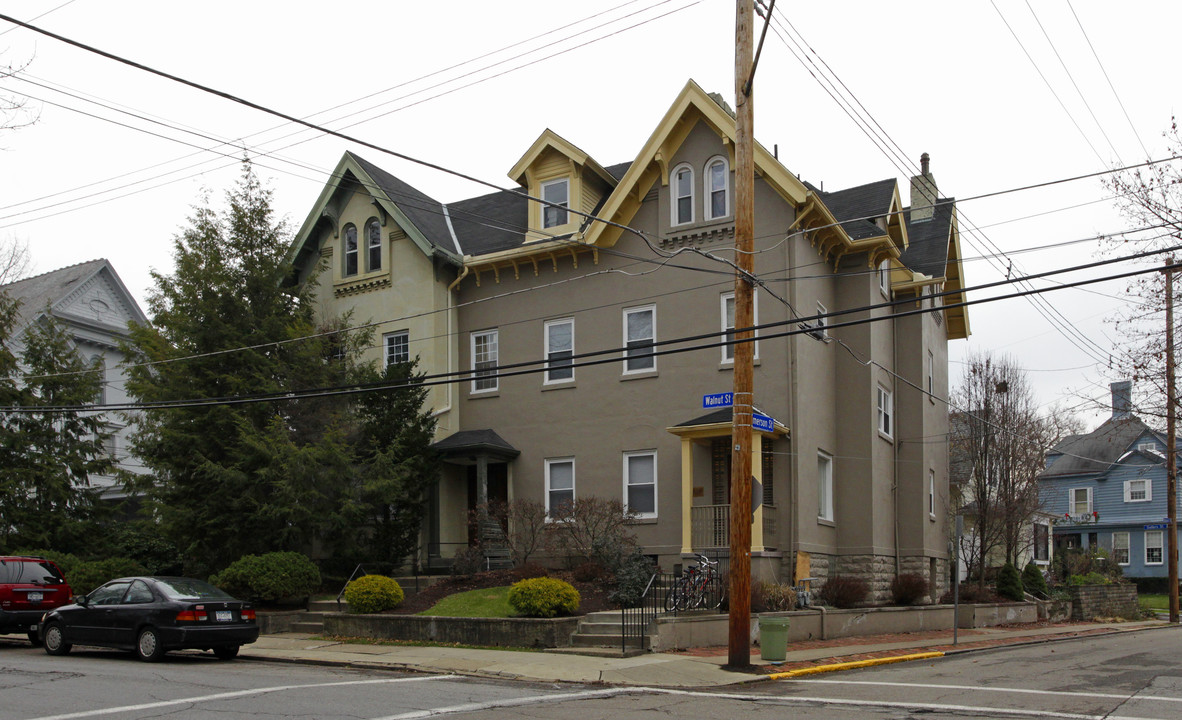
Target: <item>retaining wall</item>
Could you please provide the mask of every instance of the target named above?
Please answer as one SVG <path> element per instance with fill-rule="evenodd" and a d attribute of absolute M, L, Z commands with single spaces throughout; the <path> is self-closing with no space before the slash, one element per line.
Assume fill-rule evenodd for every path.
<path fill-rule="evenodd" d="M 1086 585 L 1069 587 L 1072 603 L 1072 620 L 1091 620 L 1098 617 L 1111 617 L 1134 618 L 1139 617 L 1137 586 L 1132 584 L 1121 584 L 1117 585 Z"/>
<path fill-rule="evenodd" d="M 536 647 L 567 647 L 571 645 L 571 636 L 577 629 L 580 617 L 567 617 L 550 619 L 530 618 L 465 618 L 401 615 L 330 613 L 324 616 L 324 631 L 326 635 L 450 643 L 486 646 Z"/>

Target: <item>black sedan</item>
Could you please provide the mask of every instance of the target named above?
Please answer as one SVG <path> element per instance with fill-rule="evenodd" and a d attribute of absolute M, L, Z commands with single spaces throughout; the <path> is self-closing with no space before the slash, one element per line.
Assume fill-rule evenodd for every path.
<path fill-rule="evenodd" d="M 228 660 L 236 657 L 241 645 L 254 642 L 259 634 L 255 613 L 250 605 L 201 580 L 176 577 L 128 577 L 111 581 L 69 604 L 55 609 L 44 615 L 40 629 L 44 650 L 51 655 L 65 655 L 75 644 L 133 650 L 143 661 L 156 662 L 169 650 L 184 649 L 212 650 L 219 659 Z"/>

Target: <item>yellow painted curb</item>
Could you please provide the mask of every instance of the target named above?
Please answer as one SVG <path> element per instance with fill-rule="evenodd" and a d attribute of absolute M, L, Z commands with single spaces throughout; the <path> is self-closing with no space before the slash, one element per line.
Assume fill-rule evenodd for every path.
<path fill-rule="evenodd" d="M 772 680 L 785 679 L 808 675 L 874 666 L 878 665 L 942 657 L 945 653 L 941 651 L 920 653 L 891 657 L 880 658 L 858 661 L 817 666 L 770 674 L 766 677 Z"/>

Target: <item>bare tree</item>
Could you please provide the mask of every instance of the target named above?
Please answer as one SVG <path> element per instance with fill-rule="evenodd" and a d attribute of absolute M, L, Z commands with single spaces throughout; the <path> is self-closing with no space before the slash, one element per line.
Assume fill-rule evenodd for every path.
<path fill-rule="evenodd" d="M 1163 273 L 1150 273 L 1130 278 L 1124 290 L 1128 300 L 1109 319 L 1121 338 L 1112 357 L 1110 371 L 1119 379 L 1132 379 L 1137 392 L 1136 403 L 1139 416 L 1165 418 L 1166 379 L 1165 364 L 1165 315 L 1166 281 Z M 1107 253 L 1114 256 L 1153 250 L 1165 250 L 1182 245 L 1182 169 L 1177 162 L 1160 162 L 1153 165 L 1114 173 L 1105 180 L 1106 186 L 1116 197 L 1121 212 L 1130 227 L 1129 232 L 1118 237 L 1107 237 Z M 1171 118 L 1170 128 L 1162 134 L 1168 142 L 1171 157 L 1175 160 L 1182 156 L 1182 138 L 1175 118 Z M 1182 260 L 1182 251 L 1143 259 L 1142 263 L 1161 264 Z M 1180 297 L 1175 289 L 1175 302 Z"/>
<path fill-rule="evenodd" d="M 992 559 L 1000 555 L 1004 562 L 1015 564 L 1032 541 L 1029 530 L 1032 518 L 1040 508 L 1038 476 L 1045 464 L 1045 454 L 1069 426 L 1041 414 L 1025 374 L 1009 356 L 970 355 L 966 370 L 954 394 L 954 403 L 960 410 L 952 421 L 951 454 L 953 479 L 976 520 L 969 547 L 962 548 L 982 587 L 985 581 L 985 571 Z"/>
<path fill-rule="evenodd" d="M 39 113 L 33 110 L 28 103 L 28 98 L 17 95 L 7 94 L 0 94 L 0 129 L 17 129 L 34 124 L 39 117 Z M 28 67 L 29 61 L 20 65 L 0 64 L 0 80 L 16 76 Z"/>
<path fill-rule="evenodd" d="M 31 262 L 31 258 L 27 242 L 15 238 L 7 242 L 0 242 L 0 286 L 20 280 L 28 274 Z"/>

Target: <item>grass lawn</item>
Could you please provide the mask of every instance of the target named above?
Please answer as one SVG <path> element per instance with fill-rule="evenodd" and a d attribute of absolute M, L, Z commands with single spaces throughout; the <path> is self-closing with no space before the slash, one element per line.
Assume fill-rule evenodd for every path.
<path fill-rule="evenodd" d="M 495 618 L 512 617 L 514 612 L 508 601 L 510 586 L 500 586 L 458 593 L 445 597 L 429 609 L 422 611 L 417 615 L 461 617 L 482 617 Z"/>
<path fill-rule="evenodd" d="M 1139 603 L 1142 607 L 1165 611 L 1169 609 L 1169 597 L 1165 594 L 1150 594 L 1144 593 L 1138 595 Z"/>

